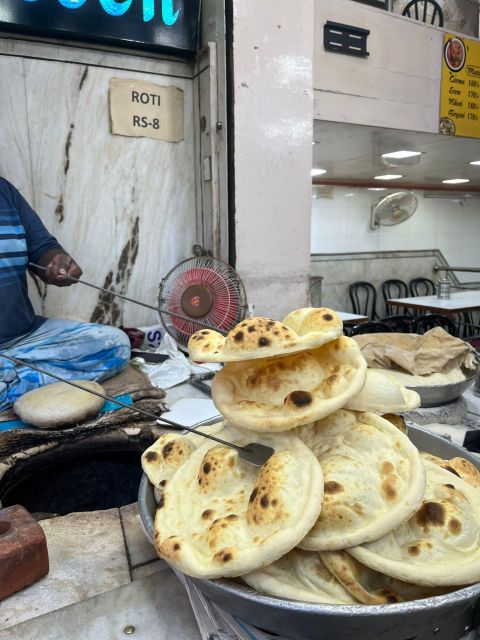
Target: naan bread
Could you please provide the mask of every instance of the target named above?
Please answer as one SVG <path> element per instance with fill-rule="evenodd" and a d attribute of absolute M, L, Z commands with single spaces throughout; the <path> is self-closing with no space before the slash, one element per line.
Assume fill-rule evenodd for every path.
<path fill-rule="evenodd" d="M 426 598 L 443 594 L 449 590 L 445 588 L 419 586 L 406 582 L 400 581 L 373 570 L 360 563 L 344 551 L 325 551 L 318 554 L 326 567 L 352 596 L 362 603 L 374 605 L 401 602 Z"/>
<path fill-rule="evenodd" d="M 274 432 L 285 431 L 321 418 L 337 410 L 360 391 L 365 381 L 366 364 L 357 345 L 352 339 L 343 336 L 319 348 L 283 357 L 227 364 L 215 377 L 212 384 L 212 399 L 219 412 L 238 427 L 264 432 Z"/>
<path fill-rule="evenodd" d="M 14 411 L 25 423 L 46 429 L 54 429 L 84 421 L 96 415 L 104 405 L 104 399 L 62 382 L 47 385 L 33 390 L 26 393 L 17 400 L 14 405 Z M 78 380 L 71 380 L 76 384 L 81 385 L 84 389 L 104 394 L 105 392 L 102 386 L 94 381 Z"/>
<path fill-rule="evenodd" d="M 421 401 L 419 394 L 412 390 L 408 389 L 398 382 L 394 376 L 390 375 L 384 370 L 377 370 L 367 369 L 367 375 L 365 384 L 360 393 L 349 400 L 343 408 L 359 411 L 372 411 L 380 413 L 390 413 L 407 411 L 419 408 Z"/>
<path fill-rule="evenodd" d="M 301 336 L 317 332 L 326 332 L 337 331 L 339 337 L 343 333 L 343 323 L 340 317 L 335 312 L 328 308 L 323 307 L 317 308 L 308 307 L 295 310 L 286 316 L 282 322 L 291 329 Z"/>
<path fill-rule="evenodd" d="M 311 425 L 300 427 L 293 432 L 315 453 L 322 467 L 324 475 L 324 499 L 319 519 L 299 546 L 304 549 L 315 550 L 339 550 L 379 538 L 398 526 L 415 512 L 423 498 L 425 483 L 425 473 L 420 455 L 410 440 L 388 421 L 373 413 L 358 413 L 341 410 Z"/>
<path fill-rule="evenodd" d="M 323 491 L 323 477 L 321 467 L 313 453 L 297 438 L 291 434 L 273 435 L 260 435 L 242 431 L 229 426 L 219 432 L 218 437 L 243 446 L 251 442 L 260 442 L 273 447 L 276 451 L 262 467 L 257 468 L 240 459 L 236 450 L 207 443 L 194 451 L 167 483 L 155 517 L 154 543 L 158 553 L 177 569 L 193 577 L 204 578 L 233 577 L 248 573 L 273 562 L 295 547 L 311 528 L 320 513 Z"/>
<path fill-rule="evenodd" d="M 313 309 L 299 328 L 303 333 L 298 333 L 285 323 L 262 317 L 256 317 L 242 321 L 228 334 L 226 338 L 216 331 L 204 329 L 193 334 L 189 340 L 188 345 L 189 355 L 192 360 L 198 362 L 231 362 L 283 356 L 319 347 L 341 336 L 343 332 L 343 323 L 335 312 L 328 308 Z"/>
<path fill-rule="evenodd" d="M 157 439 L 154 444 L 145 450 L 141 457 L 141 461 L 142 467 L 150 482 L 157 489 L 163 488 L 176 471 L 188 458 L 194 450 L 205 443 L 205 438 L 191 433 L 183 434 L 177 432 L 173 433 L 169 432 L 164 434 Z M 219 432 L 224 426 L 224 421 L 211 425 L 197 428 L 197 431 L 213 435 Z"/>
<path fill-rule="evenodd" d="M 456 457 L 449 460 L 445 460 L 428 453 L 421 452 L 422 458 L 430 461 L 458 476 L 477 489 L 480 489 L 480 472 L 478 468 L 469 461 L 460 457 Z"/>
<path fill-rule="evenodd" d="M 430 586 L 451 586 L 475 583 L 480 580 L 480 492 L 458 476 L 424 458 L 427 480 L 424 499 L 418 511 L 407 521 L 385 536 L 375 541 L 349 549 L 349 553 L 362 564 L 398 579 L 416 584 Z"/>
<path fill-rule="evenodd" d="M 242 580 L 257 591 L 279 597 L 309 602 L 332 604 L 358 604 L 358 602 L 349 592 L 332 574 L 326 567 L 321 558 L 320 554 L 316 552 L 306 551 L 296 548 L 275 562 L 261 569 L 243 576 Z"/>

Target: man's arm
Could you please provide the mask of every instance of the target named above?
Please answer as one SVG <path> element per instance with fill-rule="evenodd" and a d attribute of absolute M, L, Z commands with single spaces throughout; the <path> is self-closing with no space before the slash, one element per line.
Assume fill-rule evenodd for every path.
<path fill-rule="evenodd" d="M 81 278 L 82 270 L 48 231 L 36 213 L 13 185 L 4 180 L 13 203 L 18 212 L 25 230 L 29 261 L 45 267 L 46 271 L 31 267 L 32 272 L 48 284 L 53 284 L 57 286 L 68 286 L 75 283 L 67 277 Z"/>

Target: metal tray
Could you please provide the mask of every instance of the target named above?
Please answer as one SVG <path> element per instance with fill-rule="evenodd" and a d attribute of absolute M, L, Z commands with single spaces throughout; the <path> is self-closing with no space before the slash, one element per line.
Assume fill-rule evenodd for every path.
<path fill-rule="evenodd" d="M 437 640 L 458 640 L 467 636 L 477 624 L 477 601 L 480 595 L 480 583 L 440 596 L 403 603 L 383 605 L 329 605 L 308 603 L 269 596 L 255 591 L 249 587 L 233 580 L 206 580 L 187 578 L 208 598 L 230 613 L 254 626 L 294 640 L 423 640 L 430 638 Z M 480 468 L 480 458 L 442 438 L 420 428 L 409 427 L 409 437 L 419 449 L 447 459 L 461 455 Z M 138 505 L 141 519 L 148 536 L 152 539 L 154 518 L 156 507 L 152 486 L 144 474 L 140 484 Z"/>
<path fill-rule="evenodd" d="M 459 382 L 441 385 L 423 386 L 408 386 L 407 388 L 417 392 L 420 396 L 421 400 L 421 408 L 437 407 L 446 404 L 455 400 L 463 394 L 474 382 L 480 371 L 480 363 L 478 360 L 476 370 L 464 369 L 464 372 L 467 378 Z"/>

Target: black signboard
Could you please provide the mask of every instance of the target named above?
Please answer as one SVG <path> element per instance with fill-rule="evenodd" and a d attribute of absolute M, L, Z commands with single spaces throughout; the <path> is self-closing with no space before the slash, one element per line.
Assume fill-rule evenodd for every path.
<path fill-rule="evenodd" d="M 191 56 L 198 50 L 200 11 L 200 0 L 0 0 L 0 30 L 55 38 L 81 40 L 116 46 L 126 46 L 164 52 L 169 54 L 184 56 Z"/>
<path fill-rule="evenodd" d="M 355 1 L 375 7 L 382 9 L 387 9 L 387 0 L 355 0 Z"/>

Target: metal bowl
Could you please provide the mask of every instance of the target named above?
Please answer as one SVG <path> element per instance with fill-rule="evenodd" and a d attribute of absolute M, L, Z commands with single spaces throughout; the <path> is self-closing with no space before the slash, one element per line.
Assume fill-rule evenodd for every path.
<path fill-rule="evenodd" d="M 480 593 L 480 583 L 441 596 L 395 604 L 369 606 L 365 605 L 332 605 L 308 603 L 269 596 L 255 591 L 242 583 L 227 579 L 207 580 L 188 578 L 205 596 L 233 615 L 256 627 L 296 640 L 330 640 L 334 638 L 345 640 L 369 640 L 383 638 L 387 640 L 422 640 L 433 637 L 437 640 L 458 640 L 465 637 L 476 625 L 476 606 Z M 419 428 L 412 427 L 408 429 L 410 438 L 419 449 L 447 459 L 461 455 L 480 468 L 480 459 L 467 451 L 438 436 Z M 138 504 L 141 520 L 148 535 L 152 540 L 156 505 L 152 486 L 144 474 L 140 484 Z"/>
<path fill-rule="evenodd" d="M 437 407 L 453 401 L 460 397 L 474 382 L 480 371 L 480 361 L 476 361 L 476 369 L 462 369 L 463 373 L 467 376 L 466 379 L 458 382 L 440 385 L 424 386 L 408 386 L 407 388 L 416 392 L 420 395 L 421 401 L 421 408 Z"/>

